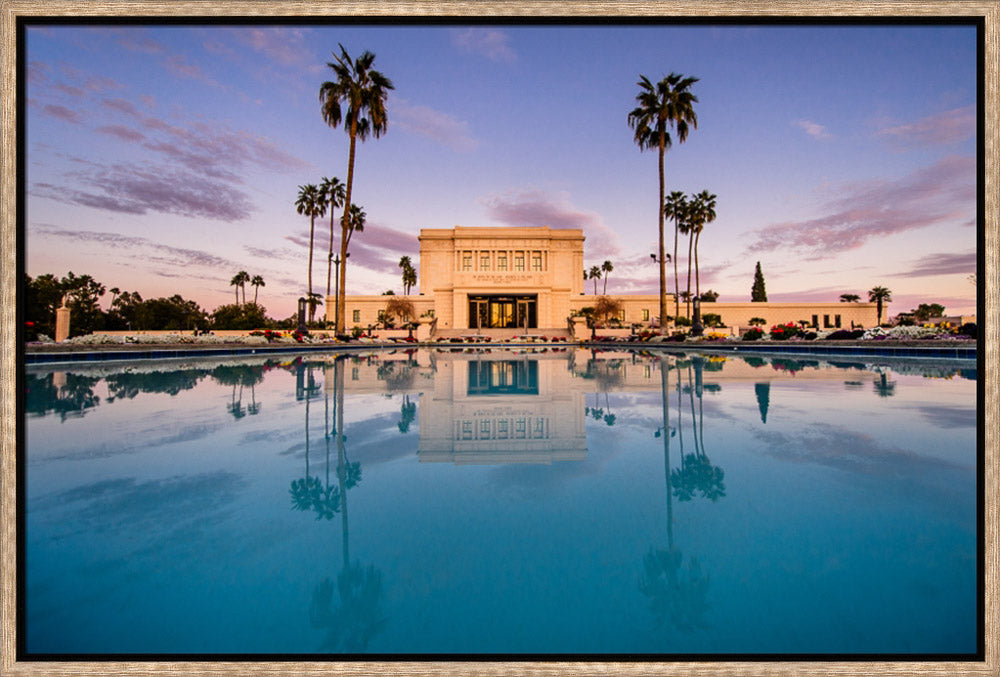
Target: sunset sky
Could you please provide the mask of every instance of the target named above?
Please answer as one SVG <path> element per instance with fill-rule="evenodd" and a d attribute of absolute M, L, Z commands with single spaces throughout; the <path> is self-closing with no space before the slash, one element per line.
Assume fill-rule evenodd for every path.
<path fill-rule="evenodd" d="M 417 235 L 422 227 L 543 226 L 584 229 L 586 266 L 613 262 L 607 293 L 656 293 L 659 274 L 649 255 L 657 246 L 657 155 L 637 148 L 627 121 L 642 73 L 655 82 L 672 72 L 696 77 L 698 127 L 666 153 L 666 189 L 717 194 L 717 217 L 700 238 L 701 288 L 718 290 L 721 301 L 749 301 L 755 263 L 760 260 L 770 301 L 836 301 L 842 293 L 866 294 L 876 284 L 892 290 L 891 314 L 936 301 L 952 313 L 975 313 L 976 232 L 976 35 L 973 26 L 951 25 L 409 25 L 29 25 L 26 30 L 26 273 L 76 274 L 150 298 L 178 293 L 209 310 L 235 299 L 230 280 L 239 269 L 264 278 L 259 300 L 276 319 L 290 316 L 307 286 L 309 220 L 294 211 L 299 186 L 347 173 L 348 135 L 323 123 L 317 94 L 339 42 L 353 57 L 372 50 L 375 68 L 392 80 L 386 135 L 358 144 L 353 200 L 367 212 L 366 230 L 352 238 L 347 290 L 351 294 L 402 293 L 398 259 L 408 254 L 419 267 Z M 325 293 L 329 217 L 317 221 L 312 287 Z"/>

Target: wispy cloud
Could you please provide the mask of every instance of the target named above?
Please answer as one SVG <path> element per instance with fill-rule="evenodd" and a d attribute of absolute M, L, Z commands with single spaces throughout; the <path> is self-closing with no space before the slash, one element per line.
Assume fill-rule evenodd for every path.
<path fill-rule="evenodd" d="M 465 52 L 478 54 L 496 62 L 513 62 L 518 57 L 510 45 L 510 38 L 508 34 L 496 28 L 471 27 L 462 29 L 455 29 L 451 31 L 452 43 Z"/>
<path fill-rule="evenodd" d="M 285 66 L 303 67 L 313 72 L 317 72 L 322 69 L 322 65 L 317 63 L 311 48 L 306 44 L 306 31 L 301 28 L 289 27 L 257 27 L 249 30 L 236 33 L 257 52 L 264 55 L 272 61 Z"/>
<path fill-rule="evenodd" d="M 896 274 L 903 277 L 917 277 L 956 274 L 968 275 L 975 272 L 977 264 L 977 254 L 973 252 L 962 254 L 946 253 L 929 255 L 919 259 L 911 270 Z"/>
<path fill-rule="evenodd" d="M 775 224 L 755 231 L 754 240 L 749 247 L 750 252 L 781 250 L 803 253 L 810 260 L 819 259 L 831 254 L 859 248 L 871 239 L 897 234 L 923 227 L 951 222 L 968 222 L 974 215 L 976 194 L 975 161 L 971 157 L 952 156 L 896 180 L 876 180 L 845 186 L 836 191 L 837 197 L 821 206 L 822 216 L 804 221 Z"/>
<path fill-rule="evenodd" d="M 109 125 L 99 127 L 95 130 L 101 133 L 111 135 L 126 141 L 133 142 L 142 142 L 146 137 L 141 132 L 121 125 Z"/>
<path fill-rule="evenodd" d="M 810 136 L 817 139 L 828 139 L 832 138 L 832 134 L 828 131 L 826 127 L 817 123 L 806 120 L 797 120 L 793 124 L 801 128 Z"/>
<path fill-rule="evenodd" d="M 528 189 L 508 193 L 483 200 L 488 214 L 492 219 L 511 226 L 549 226 L 553 228 L 582 228 L 587 239 L 586 247 L 592 256 L 604 257 L 617 254 L 619 250 L 617 234 L 607 227 L 597 213 L 584 211 L 572 206 L 567 193 L 548 193 L 535 189 Z"/>
<path fill-rule="evenodd" d="M 479 145 L 479 141 L 473 137 L 469 130 L 469 124 L 450 115 L 422 105 L 413 105 L 403 99 L 393 98 L 392 109 L 395 123 L 408 132 L 426 137 L 459 152 L 474 151 Z"/>
<path fill-rule="evenodd" d="M 884 128 L 877 132 L 877 136 L 898 150 L 907 150 L 924 147 L 951 144 L 963 141 L 973 136 L 975 131 L 976 119 L 974 106 L 966 106 L 926 117 L 912 123 Z"/>
<path fill-rule="evenodd" d="M 83 117 L 78 111 L 70 109 L 64 106 L 56 104 L 47 104 L 42 109 L 45 114 L 74 124 L 83 124 Z"/>

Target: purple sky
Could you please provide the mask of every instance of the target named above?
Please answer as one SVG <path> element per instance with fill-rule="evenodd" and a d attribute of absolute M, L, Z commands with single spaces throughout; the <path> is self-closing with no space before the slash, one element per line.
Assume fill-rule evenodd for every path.
<path fill-rule="evenodd" d="M 657 173 L 655 152 L 639 152 L 627 123 L 641 73 L 656 81 L 672 71 L 700 78 L 694 86 L 699 127 L 666 154 L 666 189 L 717 194 L 717 217 L 700 239 L 701 288 L 719 291 L 721 301 L 748 301 L 756 261 L 761 261 L 770 301 L 834 301 L 882 285 L 893 291 L 892 314 L 926 303 L 942 303 L 950 313 L 975 313 L 976 229 L 976 47 L 973 27 L 945 26 L 351 26 L 247 26 L 29 26 L 26 32 L 27 273 L 90 274 L 106 285 L 152 297 L 181 293 L 209 311 L 235 297 L 228 281 L 240 269 L 265 279 L 259 298 L 272 317 L 289 317 L 306 289 L 309 221 L 294 211 L 298 187 L 330 175 L 346 179 L 348 134 L 323 123 L 318 100 L 319 85 L 333 74 L 326 65 L 340 42 L 352 56 L 372 50 L 377 68 L 393 81 L 387 134 L 358 145 L 354 199 L 367 212 L 367 228 L 352 239 L 348 293 L 402 292 L 398 258 L 408 254 L 419 266 L 417 236 L 421 228 L 542 225 L 584 228 L 586 265 L 613 262 L 608 293 L 656 293 Z M 325 293 L 329 217 L 316 222 L 313 288 Z"/>

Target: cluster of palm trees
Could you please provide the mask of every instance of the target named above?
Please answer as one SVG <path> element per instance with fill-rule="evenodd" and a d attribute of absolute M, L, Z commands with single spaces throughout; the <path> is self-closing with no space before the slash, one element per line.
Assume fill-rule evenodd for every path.
<path fill-rule="evenodd" d="M 605 260 L 601 266 L 592 266 L 589 271 L 584 270 L 584 281 L 589 279 L 594 281 L 594 294 L 597 295 L 597 281 L 604 277 L 604 284 L 602 293 L 606 295 L 607 280 L 614 267 L 611 261 Z"/>
<path fill-rule="evenodd" d="M 402 271 L 403 295 L 409 295 L 412 288 L 417 282 L 417 274 L 415 269 L 409 256 L 402 256 L 398 265 Z"/>
<path fill-rule="evenodd" d="M 310 218 L 310 230 L 307 301 L 309 306 L 309 321 L 313 322 L 316 306 L 322 303 L 319 293 L 312 291 L 312 268 L 314 243 L 315 219 L 325 216 L 329 208 L 330 222 L 327 281 L 326 296 L 330 296 L 331 286 L 331 275 L 334 258 L 333 246 L 334 240 L 334 210 L 345 205 L 345 186 L 337 177 L 329 178 L 323 176 L 319 184 L 307 184 L 299 187 L 298 197 L 295 203 L 297 212 Z M 363 232 L 366 219 L 366 214 L 359 205 L 352 204 L 349 210 L 344 210 L 347 217 L 348 228 L 346 234 L 347 245 L 355 231 Z"/>
<path fill-rule="evenodd" d="M 680 191 L 672 191 L 664 203 L 664 215 L 675 222 L 674 253 L 673 258 L 675 273 L 675 315 L 679 305 L 676 299 L 680 295 L 677 262 L 678 235 L 689 235 L 688 252 L 688 269 L 686 293 L 682 294 L 687 300 L 687 314 L 690 318 L 692 257 L 692 250 L 695 276 L 695 298 L 701 298 L 698 260 L 698 244 L 701 232 L 706 225 L 714 221 L 716 217 L 715 209 L 717 196 L 705 190 L 687 197 Z"/>
<path fill-rule="evenodd" d="M 256 275 L 251 278 L 247 271 L 241 270 L 231 278 L 230 286 L 235 286 L 236 304 L 240 306 L 240 293 L 242 290 L 243 298 L 242 304 L 246 305 L 246 286 L 248 283 L 255 288 L 253 303 L 256 306 L 258 296 L 259 288 L 265 286 L 265 282 L 261 275 Z"/>
<path fill-rule="evenodd" d="M 877 323 L 881 325 L 881 318 L 884 304 L 892 301 L 892 293 L 888 288 L 881 286 L 876 286 L 867 292 L 869 302 L 877 303 Z M 856 294 L 846 293 L 839 296 L 840 301 L 846 303 L 852 303 L 860 301 L 861 297 Z"/>

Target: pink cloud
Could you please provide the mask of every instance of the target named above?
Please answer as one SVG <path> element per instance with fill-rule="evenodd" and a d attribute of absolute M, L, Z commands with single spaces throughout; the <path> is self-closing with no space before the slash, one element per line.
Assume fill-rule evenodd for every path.
<path fill-rule="evenodd" d="M 967 275 L 976 272 L 978 255 L 974 252 L 962 254 L 952 254 L 946 253 L 934 254 L 923 257 L 917 261 L 914 268 L 898 275 L 906 277 L 917 277 L 956 274 L 963 274 Z"/>
<path fill-rule="evenodd" d="M 929 226 L 968 220 L 974 216 L 976 197 L 975 159 L 970 157 L 952 156 L 896 180 L 875 180 L 841 187 L 836 198 L 822 205 L 823 215 L 806 221 L 781 223 L 758 229 L 749 248 L 750 252 L 782 250 L 803 253 L 811 260 L 821 259 L 831 254 L 859 248 L 870 240 Z"/>
<path fill-rule="evenodd" d="M 124 140 L 132 142 L 139 142 L 147 138 L 142 133 L 130 128 L 120 125 L 110 125 L 106 126 L 98 127 L 96 131 L 113 136 L 117 137 Z"/>
<path fill-rule="evenodd" d="M 549 194 L 533 188 L 509 193 L 484 200 L 488 214 L 492 219 L 511 226 L 549 226 L 553 228 L 582 228 L 586 239 L 586 249 L 593 256 L 605 258 L 616 255 L 619 251 L 616 234 L 605 225 L 598 214 L 577 209 L 570 203 L 567 194 Z"/>
<path fill-rule="evenodd" d="M 468 123 L 445 113 L 437 111 L 425 106 L 413 105 L 402 99 L 393 99 L 391 109 L 394 120 L 400 127 L 409 132 L 427 137 L 457 151 L 464 152 L 475 150 L 480 142 L 471 135 Z"/>
<path fill-rule="evenodd" d="M 829 133 L 825 126 L 806 120 L 800 120 L 793 123 L 797 126 L 803 129 L 810 136 L 817 139 L 828 139 L 832 138 L 832 134 Z"/>
<path fill-rule="evenodd" d="M 48 104 L 43 107 L 43 112 L 53 117 L 75 124 L 82 124 L 83 119 L 79 112 L 57 104 Z"/>
<path fill-rule="evenodd" d="M 966 106 L 923 118 L 913 123 L 882 129 L 876 134 L 894 147 L 901 150 L 956 143 L 972 137 L 975 132 L 976 116 L 974 106 Z"/>
<path fill-rule="evenodd" d="M 508 34 L 495 28 L 472 27 L 464 29 L 456 29 L 451 32 L 452 43 L 464 51 L 481 55 L 495 62 L 512 62 L 516 60 L 516 54 L 510 46 L 510 38 Z"/>

